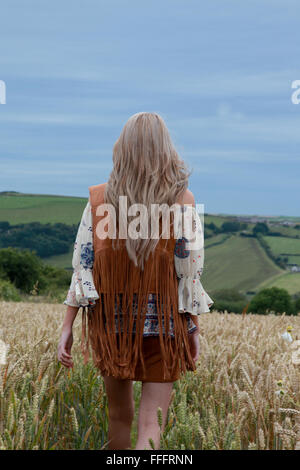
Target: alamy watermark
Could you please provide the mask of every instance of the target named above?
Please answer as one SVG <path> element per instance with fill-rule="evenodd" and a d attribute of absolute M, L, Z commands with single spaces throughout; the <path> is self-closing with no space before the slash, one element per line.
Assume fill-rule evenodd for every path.
<path fill-rule="evenodd" d="M 204 204 L 196 204 L 194 208 L 191 204 L 186 204 L 182 205 L 175 203 L 170 206 L 167 204 L 151 204 L 150 208 L 142 204 L 133 204 L 128 207 L 127 200 L 127 196 L 119 196 L 118 219 L 118 232 L 116 228 L 117 224 L 116 211 L 114 205 L 107 203 L 102 203 L 96 209 L 96 214 L 100 219 L 96 226 L 96 234 L 99 239 L 111 238 L 128 239 L 168 239 L 173 238 L 180 239 L 184 238 L 187 245 L 186 248 L 192 250 L 199 250 L 203 248 L 204 242 L 203 230 L 204 222 Z"/>
<path fill-rule="evenodd" d="M 6 85 L 4 81 L 2 80 L 0 80 L 0 104 L 6 104 Z"/>
<path fill-rule="evenodd" d="M 292 93 L 291 97 L 291 100 L 293 104 L 299 104 L 300 102 L 300 80 L 294 80 L 292 83 L 291 88 L 296 90 Z"/>

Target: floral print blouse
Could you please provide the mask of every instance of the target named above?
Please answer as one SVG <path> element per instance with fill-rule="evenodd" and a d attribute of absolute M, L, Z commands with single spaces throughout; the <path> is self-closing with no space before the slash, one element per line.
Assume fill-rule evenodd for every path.
<path fill-rule="evenodd" d="M 189 239 L 184 227 L 180 227 L 182 231 L 181 238 L 177 239 L 174 252 L 174 260 L 178 281 L 178 302 L 179 312 L 184 314 L 189 313 L 193 315 L 209 312 L 213 301 L 206 292 L 203 287 L 200 280 L 203 271 L 204 257 L 204 240 L 202 226 L 199 215 L 193 206 L 192 209 L 193 223 L 196 219 L 196 227 L 197 233 L 202 241 L 199 245 L 199 249 L 189 249 L 188 244 Z M 84 210 L 74 246 L 72 263 L 73 269 L 73 273 L 70 287 L 66 298 L 64 304 L 76 307 L 92 307 L 99 297 L 93 282 L 93 265 L 94 259 L 92 225 L 92 215 L 90 202 L 88 202 Z M 159 335 L 158 320 L 155 309 L 155 294 L 150 294 L 148 302 L 148 310 L 146 314 L 144 330 L 144 336 Z M 188 322 L 188 331 L 191 332 L 197 328 L 189 317 Z M 172 318 L 170 321 L 170 334 L 173 335 L 172 330 Z"/>

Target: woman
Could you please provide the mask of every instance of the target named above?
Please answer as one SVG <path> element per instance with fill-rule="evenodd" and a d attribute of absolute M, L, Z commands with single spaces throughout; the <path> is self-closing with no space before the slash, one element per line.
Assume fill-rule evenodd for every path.
<path fill-rule="evenodd" d="M 108 398 L 109 416 L 109 449 L 131 449 L 130 434 L 131 426 L 134 415 L 133 381 L 142 380 L 142 389 L 138 423 L 138 437 L 135 449 L 149 448 L 149 437 L 153 440 L 156 450 L 160 442 L 160 431 L 157 421 L 157 408 L 161 407 L 164 429 L 173 385 L 188 370 L 195 370 L 199 352 L 199 334 L 198 315 L 208 311 L 213 302 L 201 285 L 200 278 L 203 268 L 203 245 L 188 250 L 188 242 L 191 238 L 186 231 L 187 227 L 181 218 L 175 228 L 174 213 L 170 215 L 170 236 L 165 236 L 163 225 L 168 217 L 170 206 L 181 207 L 183 216 L 187 204 L 192 210 L 191 222 L 199 222 L 193 195 L 187 188 L 188 174 L 174 147 L 164 121 L 158 114 L 142 112 L 133 115 L 127 122 L 113 148 L 113 169 L 107 183 L 89 187 L 89 201 L 84 211 L 74 247 L 73 262 L 74 271 L 71 284 L 65 304 L 68 305 L 58 349 L 58 358 L 65 367 L 73 367 L 71 351 L 73 341 L 72 326 L 79 308 L 83 306 L 82 327 L 82 352 L 87 362 L 90 342 L 92 350 L 94 363 L 103 377 Z M 152 236 L 154 213 L 158 218 L 158 235 Z M 201 223 L 196 223 L 197 230 L 203 238 Z M 157 204 L 161 205 L 162 212 L 157 211 Z M 138 223 L 132 217 L 139 214 Z M 135 203 L 141 204 L 136 212 Z"/>

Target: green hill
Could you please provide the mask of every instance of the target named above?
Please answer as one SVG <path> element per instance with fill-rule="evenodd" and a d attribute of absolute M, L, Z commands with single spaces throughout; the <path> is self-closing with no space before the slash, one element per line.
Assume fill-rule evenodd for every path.
<path fill-rule="evenodd" d="M 50 256 L 50 257 L 43 259 L 46 263 L 56 267 L 65 268 L 63 269 L 71 270 L 72 268 L 72 264 L 73 250 L 68 251 L 70 252 L 60 255 Z"/>
<path fill-rule="evenodd" d="M 243 291 L 253 290 L 261 283 L 265 280 L 279 273 L 285 273 L 268 257 L 256 238 L 241 237 L 238 235 L 233 235 L 223 243 L 212 246 L 206 246 L 203 276 L 203 283 L 208 291 L 226 288 L 234 288 Z"/>
<path fill-rule="evenodd" d="M 86 198 L 62 196 L 42 195 L 36 195 L 17 193 L 10 193 L 6 192 L 0 194 L 0 221 L 7 221 L 13 225 L 32 222 L 51 223 L 64 223 L 68 225 L 77 224 L 80 220 L 82 213 L 87 202 Z"/>
<path fill-rule="evenodd" d="M 286 289 L 290 294 L 300 294 L 300 273 L 285 272 L 275 277 L 270 279 L 265 280 L 264 282 L 257 286 L 257 290 L 265 288 L 275 287 L 282 288 Z"/>
<path fill-rule="evenodd" d="M 300 239 L 283 237 L 276 237 L 266 236 L 264 237 L 271 249 L 275 256 L 285 256 L 288 258 L 288 262 L 292 264 L 300 263 Z"/>

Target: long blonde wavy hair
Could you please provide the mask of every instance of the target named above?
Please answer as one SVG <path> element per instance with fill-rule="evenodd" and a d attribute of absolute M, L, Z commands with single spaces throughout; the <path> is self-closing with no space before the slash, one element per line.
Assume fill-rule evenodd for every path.
<path fill-rule="evenodd" d="M 113 146 L 113 168 L 107 183 L 104 197 L 106 202 L 113 205 L 116 213 L 117 223 L 116 231 L 120 230 L 121 224 L 129 224 L 127 214 L 122 214 L 118 221 L 119 209 L 119 196 L 127 196 L 127 206 L 137 203 L 142 204 L 147 207 L 148 221 L 148 227 L 150 227 L 151 212 L 151 204 L 166 204 L 170 206 L 178 200 L 187 188 L 189 173 L 185 164 L 176 151 L 165 123 L 161 116 L 154 112 L 140 112 L 131 116 L 125 124 L 119 137 Z M 126 248 L 130 259 L 142 269 L 150 253 L 154 251 L 159 240 L 153 238 L 141 239 L 134 239 L 127 237 L 126 242 Z M 114 248 L 118 241 L 112 240 Z"/>

